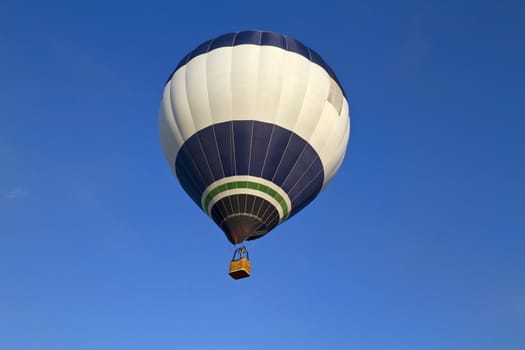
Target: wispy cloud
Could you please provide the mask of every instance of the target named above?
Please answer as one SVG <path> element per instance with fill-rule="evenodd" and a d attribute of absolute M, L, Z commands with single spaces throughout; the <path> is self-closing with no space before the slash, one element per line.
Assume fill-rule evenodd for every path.
<path fill-rule="evenodd" d="M 17 187 L 5 193 L 3 197 L 8 200 L 11 200 L 25 198 L 29 196 L 29 192 L 26 190 L 20 187 Z"/>

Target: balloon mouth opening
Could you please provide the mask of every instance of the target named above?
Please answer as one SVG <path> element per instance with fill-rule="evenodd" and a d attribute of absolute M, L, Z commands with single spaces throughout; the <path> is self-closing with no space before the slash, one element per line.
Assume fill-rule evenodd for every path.
<path fill-rule="evenodd" d="M 248 240 L 256 239 L 263 236 L 268 231 L 265 224 L 259 218 L 249 214 L 235 214 L 225 219 L 221 226 L 229 241 L 233 244 L 238 244 Z"/>

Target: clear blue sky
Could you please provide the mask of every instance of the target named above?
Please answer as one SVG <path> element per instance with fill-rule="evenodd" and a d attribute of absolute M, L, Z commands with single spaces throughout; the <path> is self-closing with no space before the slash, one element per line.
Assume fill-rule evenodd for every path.
<path fill-rule="evenodd" d="M 3 1 L 0 5 L 0 350 L 212 349 L 256 349 L 525 350 L 525 71 L 524 8 L 522 2 L 448 1 L 344 1 L 336 2 L 236 1 L 142 2 L 124 1 Z M 235 282 L 226 274 L 232 248 L 220 231 L 181 190 L 163 158 L 158 137 L 157 116 L 163 85 L 180 58 L 201 42 L 226 32 L 247 29 L 276 31 L 296 38 L 318 51 L 335 70 L 349 97 L 352 111 L 352 129 L 347 158 L 335 179 L 312 205 L 262 239 L 249 244 L 254 276 Z"/>

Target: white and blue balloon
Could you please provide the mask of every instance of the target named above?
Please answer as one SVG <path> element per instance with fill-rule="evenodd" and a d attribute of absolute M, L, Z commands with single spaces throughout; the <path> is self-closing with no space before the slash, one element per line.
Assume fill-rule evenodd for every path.
<path fill-rule="evenodd" d="M 350 134 L 349 105 L 345 93 L 333 71 L 316 52 L 294 39 L 273 32 L 245 31 L 226 34 L 205 42 L 184 57 L 169 78 L 165 86 L 159 114 L 159 123 L 161 143 L 167 161 L 183 188 L 199 207 L 210 216 L 233 244 L 261 237 L 282 222 L 297 213 L 315 198 L 337 172 L 344 158 Z"/>

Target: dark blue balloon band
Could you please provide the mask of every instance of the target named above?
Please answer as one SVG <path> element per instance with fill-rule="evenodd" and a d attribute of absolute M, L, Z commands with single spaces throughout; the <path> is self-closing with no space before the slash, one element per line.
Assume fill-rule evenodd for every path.
<path fill-rule="evenodd" d="M 287 194 L 291 202 L 290 217 L 297 213 L 315 198 L 321 190 L 324 180 L 324 169 L 319 156 L 310 144 L 295 133 L 274 124 L 251 120 L 238 120 L 215 124 L 199 131 L 188 139 L 179 150 L 175 163 L 176 175 L 184 189 L 200 208 L 203 192 L 213 183 L 222 178 L 240 175 L 248 175 L 265 179 L 276 184 Z M 212 217 L 220 227 L 224 217 L 230 214 L 226 207 L 222 211 L 212 210 Z M 275 226 L 275 216 L 274 215 L 266 221 L 261 221 L 270 229 Z M 255 198 L 246 208 L 254 208 L 249 214 L 256 216 L 259 211 L 254 204 Z M 267 203 L 263 204 L 269 208 L 274 207 Z"/>

